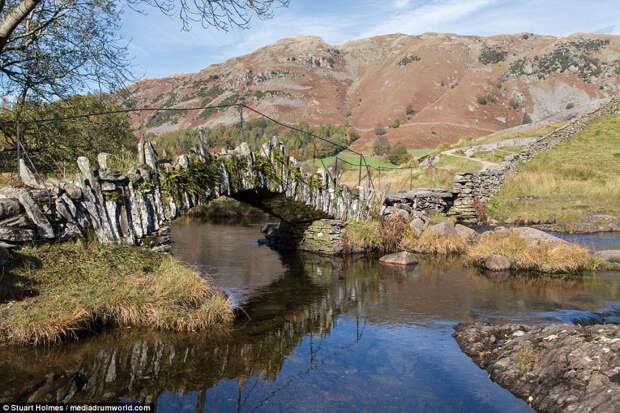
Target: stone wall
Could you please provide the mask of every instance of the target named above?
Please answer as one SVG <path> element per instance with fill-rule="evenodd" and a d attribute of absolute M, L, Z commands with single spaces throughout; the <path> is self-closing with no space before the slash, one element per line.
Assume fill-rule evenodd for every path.
<path fill-rule="evenodd" d="M 295 160 L 287 155 L 282 143 L 274 138 L 255 153 L 244 143 L 234 150 L 212 155 L 207 150 L 206 139 L 188 155 L 183 155 L 174 160 L 159 159 L 152 142 L 140 142 L 138 146 L 138 163 L 125 174 L 109 169 L 107 154 L 99 154 L 96 168 L 85 156 L 78 159 L 79 175 L 65 182 L 53 178 L 40 183 L 23 162 L 20 166 L 20 176 L 24 186 L 0 189 L 0 241 L 15 243 L 38 241 L 61 241 L 83 237 L 92 232 L 101 243 L 151 244 L 165 236 L 165 228 L 170 220 L 180 216 L 194 206 L 204 204 L 217 197 L 225 195 L 268 208 L 270 213 L 293 220 L 310 223 L 318 218 L 365 219 L 379 200 L 371 190 L 364 188 L 352 190 L 341 184 L 324 170 L 311 174 L 304 172 Z"/>

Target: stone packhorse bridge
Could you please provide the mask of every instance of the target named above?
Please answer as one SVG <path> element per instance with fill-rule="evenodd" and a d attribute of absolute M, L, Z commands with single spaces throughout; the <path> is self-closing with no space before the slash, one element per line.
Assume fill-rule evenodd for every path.
<path fill-rule="evenodd" d="M 97 159 L 98 167 L 94 168 L 86 157 L 80 157 L 77 161 L 80 173 L 70 181 L 48 179 L 45 183 L 38 181 L 22 160 L 20 167 L 20 177 L 24 186 L 0 189 L 0 241 L 15 243 L 37 241 L 61 241 L 84 237 L 93 232 L 98 241 L 104 243 L 118 242 L 135 245 L 154 245 L 170 220 L 181 216 L 194 206 L 203 205 L 215 198 L 225 195 L 253 205 L 291 224 L 308 227 L 315 220 L 329 218 L 341 220 L 366 218 L 382 198 L 375 195 L 372 190 L 362 187 L 352 190 L 341 184 L 324 169 L 314 174 L 305 173 L 295 159 L 287 155 L 283 144 L 275 138 L 253 153 L 246 143 L 233 150 L 214 155 L 208 152 L 206 138 L 201 137 L 200 145 L 188 155 L 183 155 L 174 160 L 159 159 L 152 142 L 139 142 L 137 165 L 125 175 L 108 167 L 108 154 L 100 154 Z"/>

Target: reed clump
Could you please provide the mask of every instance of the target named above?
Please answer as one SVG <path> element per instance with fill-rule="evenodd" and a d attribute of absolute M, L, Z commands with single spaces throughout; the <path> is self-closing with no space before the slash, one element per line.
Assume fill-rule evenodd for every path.
<path fill-rule="evenodd" d="M 75 338 L 102 325 L 133 326 L 184 332 L 223 328 L 232 323 L 233 315 L 228 299 L 207 280 L 192 269 L 172 257 L 146 251 L 139 248 L 120 245 L 103 245 L 78 241 L 61 244 L 48 244 L 23 249 L 15 263 L 0 276 L 0 288 L 3 292 L 0 298 L 0 343 L 23 344 L 52 343 Z"/>

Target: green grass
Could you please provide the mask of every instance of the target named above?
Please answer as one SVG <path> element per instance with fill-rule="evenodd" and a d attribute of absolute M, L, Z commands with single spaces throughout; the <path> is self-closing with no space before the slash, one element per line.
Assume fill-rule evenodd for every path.
<path fill-rule="evenodd" d="M 491 199 L 488 205 L 488 215 L 498 220 L 546 221 L 552 216 L 557 223 L 578 223 L 587 215 L 593 213 L 605 213 L 620 217 L 620 115 L 608 115 L 595 120 L 582 131 L 567 142 L 563 143 L 540 155 L 520 167 L 518 173 L 509 177 L 502 190 Z"/>
<path fill-rule="evenodd" d="M 569 122 L 565 121 L 557 121 L 538 127 L 534 126 L 518 131 L 500 131 L 478 138 L 466 138 L 460 139 L 456 144 L 449 146 L 452 148 L 462 148 L 472 146 L 497 142 L 509 139 L 520 138 L 526 138 L 542 136 L 546 135 L 564 126 Z"/>
<path fill-rule="evenodd" d="M 327 168 L 335 164 L 336 156 L 351 164 L 345 164 L 347 170 L 359 170 L 358 166 L 360 161 L 359 156 L 348 151 L 343 151 L 337 155 L 323 158 L 322 160 Z M 364 155 L 365 160 L 368 165 L 374 168 L 398 168 L 399 166 L 391 163 L 382 156 L 372 155 Z M 418 159 L 433 152 L 433 149 L 411 149 L 407 151 L 413 158 Z M 322 163 L 320 159 L 316 159 L 314 163 L 316 167 L 322 167 Z"/>
<path fill-rule="evenodd" d="M 476 152 L 472 155 L 473 157 L 497 163 L 503 162 L 505 157 L 511 154 L 517 153 L 523 150 L 523 146 L 511 146 L 509 147 L 504 147 L 500 148 L 490 151 L 482 151 Z"/>
<path fill-rule="evenodd" d="M 451 172 L 473 172 L 480 171 L 482 167 L 481 163 L 477 161 L 454 156 L 442 155 L 439 160 L 434 166 L 435 168 Z"/>
<path fill-rule="evenodd" d="M 100 324 L 147 327 L 175 331 L 195 331 L 227 325 L 232 321 L 232 312 L 227 299 L 193 270 L 170 257 L 123 245 L 101 245 L 93 243 L 72 242 L 61 244 L 48 244 L 22 249 L 17 261 L 9 268 L 2 268 L 0 275 L 0 343 L 33 344 L 54 342 L 74 338 Z"/>

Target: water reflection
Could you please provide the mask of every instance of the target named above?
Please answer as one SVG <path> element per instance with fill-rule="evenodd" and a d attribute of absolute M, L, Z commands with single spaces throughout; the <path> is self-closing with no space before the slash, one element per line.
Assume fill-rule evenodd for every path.
<path fill-rule="evenodd" d="M 458 262 L 425 261 L 411 269 L 388 267 L 360 259 L 346 260 L 321 258 L 309 255 L 269 255 L 273 252 L 255 244 L 258 230 L 247 231 L 223 226 L 209 226 L 213 237 L 203 243 L 177 243 L 184 257 L 207 254 L 210 265 L 218 268 L 218 282 L 236 284 L 243 268 L 260 273 L 255 291 L 246 290 L 234 330 L 227 336 L 165 334 L 145 331 L 114 330 L 83 342 L 45 349 L 0 349 L 0 401 L 20 400 L 65 402 L 135 400 L 156 403 L 159 411 L 374 411 L 378 410 L 413 411 L 529 411 L 527 405 L 496 385 L 459 350 L 451 335 L 454 322 L 479 318 L 536 319 L 542 321 L 577 310 L 581 313 L 597 310 L 620 300 L 620 278 L 617 274 L 566 280 L 483 276 Z M 202 252 L 216 241 L 220 242 L 214 254 Z M 179 227 L 175 230 L 195 234 L 195 228 Z M 222 268 L 231 269 L 231 280 L 227 280 Z M 270 267 L 274 276 L 266 279 Z M 240 254 L 240 244 L 248 254 Z"/>

